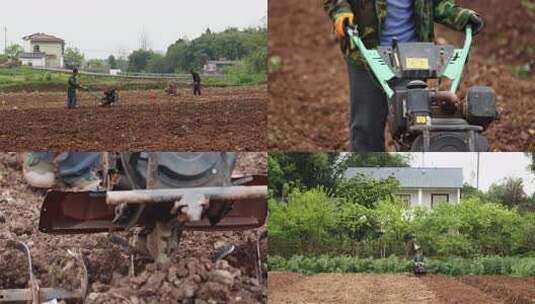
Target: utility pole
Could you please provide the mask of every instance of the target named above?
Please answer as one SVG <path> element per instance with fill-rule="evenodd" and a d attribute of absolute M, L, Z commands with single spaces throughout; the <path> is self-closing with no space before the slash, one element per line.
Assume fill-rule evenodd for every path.
<path fill-rule="evenodd" d="M 4 26 L 3 30 L 4 28 L 4 55 L 7 55 L 7 26 Z"/>
<path fill-rule="evenodd" d="M 480 169 L 480 152 L 477 152 L 477 159 L 476 164 L 477 168 L 476 175 L 476 187 L 479 191 L 479 185 Z"/>

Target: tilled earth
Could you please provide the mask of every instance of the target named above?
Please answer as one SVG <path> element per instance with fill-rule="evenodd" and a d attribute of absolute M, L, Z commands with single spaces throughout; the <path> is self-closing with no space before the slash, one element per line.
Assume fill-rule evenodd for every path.
<path fill-rule="evenodd" d="M 89 287 L 87 303 L 201 303 L 265 303 L 267 295 L 266 286 L 266 271 L 257 268 L 257 236 L 264 232 L 265 228 L 242 232 L 185 232 L 179 248 L 168 265 L 160 266 L 145 260 L 135 261 L 135 276 L 129 276 L 129 255 L 109 241 L 108 234 L 61 236 L 56 236 L 40 233 L 37 228 L 40 208 L 44 193 L 30 188 L 25 184 L 12 156 L 1 154 L 0 162 L 0 289 L 13 288 L 27 288 L 27 269 L 24 258 L 18 251 L 4 247 L 7 239 L 15 239 L 25 242 L 31 250 L 33 261 L 34 271 L 42 287 L 61 287 L 71 289 L 78 288 L 81 269 L 68 256 L 67 249 L 80 249 L 89 272 Z M 240 153 L 237 168 L 241 173 L 252 174 L 266 174 L 266 153 Z M 237 248 L 233 254 L 225 259 L 215 263 L 211 260 L 216 242 L 222 241 L 234 244 Z M 261 258 L 264 262 L 267 245 L 265 240 L 260 243 Z"/>
<path fill-rule="evenodd" d="M 131 151 L 146 150 L 203 151 L 266 151 L 267 93 L 266 86 L 239 88 L 206 88 L 201 97 L 195 97 L 187 90 L 182 90 L 178 97 L 168 97 L 161 91 L 121 91 L 119 103 L 109 108 L 95 108 L 95 97 L 85 92 L 79 93 L 78 109 L 65 110 L 66 93 L 48 92 L 14 93 L 0 94 L 0 150 L 20 151 L 25 150 L 127 150 Z"/>
<path fill-rule="evenodd" d="M 456 278 L 439 275 L 429 275 L 418 278 L 411 274 L 344 274 L 328 273 L 309 276 L 293 273 L 270 272 L 268 281 L 269 297 L 269 304 L 301 304 L 310 303 L 339 304 L 390 303 L 394 304 L 413 303 L 457 304 L 466 303 L 491 304 L 529 304 L 535 302 L 535 278 L 516 278 L 497 276 L 468 276 Z"/>
<path fill-rule="evenodd" d="M 269 58 L 279 57 L 283 63 L 269 75 L 268 127 L 268 145 L 270 149 L 310 151 L 319 150 L 347 150 L 349 146 L 349 110 L 347 73 L 344 60 L 332 33 L 332 27 L 319 1 L 301 0 L 287 1 L 269 1 Z M 485 133 L 494 151 L 524 151 L 535 149 L 535 109 L 531 103 L 535 94 L 535 70 L 532 66 L 531 78 L 520 78 L 511 74 L 512 66 L 534 62 L 535 36 L 535 16 L 528 13 L 519 0 L 511 1 L 489 0 L 461 0 L 456 3 L 477 10 L 485 20 L 486 27 L 482 33 L 475 37 L 470 61 L 465 71 L 461 93 L 462 98 L 467 86 L 480 85 L 492 86 L 497 93 L 501 120 L 493 123 Z M 462 36 L 440 27 L 438 36 L 451 42 L 460 43 Z M 393 143 L 389 140 L 387 147 L 392 151 Z"/>

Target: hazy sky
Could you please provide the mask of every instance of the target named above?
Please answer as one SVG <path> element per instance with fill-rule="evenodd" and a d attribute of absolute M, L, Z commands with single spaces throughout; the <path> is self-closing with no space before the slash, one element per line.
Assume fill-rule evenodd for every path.
<path fill-rule="evenodd" d="M 8 44 L 22 42 L 21 37 L 37 32 L 43 32 L 57 36 L 65 40 L 68 46 L 74 46 L 80 48 L 88 58 L 105 58 L 111 53 L 119 56 L 122 51 L 127 53 L 140 47 L 140 38 L 142 31 L 147 34 L 150 47 L 155 50 L 165 51 L 167 47 L 181 37 L 196 38 L 209 27 L 213 31 L 221 31 L 229 27 L 245 27 L 262 25 L 266 22 L 267 10 L 267 0 L 222 0 L 199 1 L 173 0 L 100 0 L 84 1 L 62 0 L 45 1 L 39 0 L 28 0 L 24 1 L 5 1 L 0 12 L 0 23 L 1 31 L 0 48 L 4 49 L 4 27 L 7 27 Z"/>
<path fill-rule="evenodd" d="M 535 176 L 528 168 L 531 160 L 523 153 L 480 153 L 480 189 L 487 191 L 492 183 L 499 182 L 508 177 L 519 177 L 523 178 L 526 192 L 530 194 L 535 192 Z M 465 182 L 475 186 L 476 185 L 477 159 L 477 153 L 411 153 L 412 162 L 410 166 L 417 167 L 454 167 L 463 168 L 463 173 Z"/>

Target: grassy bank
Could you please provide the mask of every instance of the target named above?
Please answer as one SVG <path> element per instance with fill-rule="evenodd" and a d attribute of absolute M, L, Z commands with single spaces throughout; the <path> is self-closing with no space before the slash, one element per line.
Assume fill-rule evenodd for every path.
<path fill-rule="evenodd" d="M 413 264 L 410 260 L 394 256 L 376 259 L 372 258 L 362 258 L 347 256 L 320 256 L 316 257 L 294 256 L 289 258 L 285 258 L 278 256 L 273 256 L 268 259 L 270 271 L 298 272 L 306 274 L 327 273 L 389 273 L 412 272 L 413 268 Z M 456 257 L 436 258 L 432 258 L 426 259 L 426 268 L 429 273 L 442 274 L 455 276 L 462 275 L 505 275 L 523 277 L 535 276 L 535 257 L 513 257 L 486 256 L 475 258 L 460 258 Z"/>
<path fill-rule="evenodd" d="M 0 68 L 0 92 L 45 91 L 61 91 L 66 90 L 69 73 L 51 72 L 31 69 L 27 67 L 22 67 L 18 68 Z M 161 89 L 165 88 L 170 80 L 134 79 L 128 79 L 103 76 L 81 75 L 80 78 L 83 85 L 89 87 L 94 90 L 101 90 L 107 87 L 114 87 L 120 90 L 138 90 Z M 232 75 L 221 78 L 207 78 L 203 79 L 203 86 L 208 87 L 225 87 L 232 86 L 251 85 L 265 83 L 265 78 L 257 76 L 253 77 L 245 81 Z M 190 83 L 178 83 L 179 87 L 189 87 Z"/>

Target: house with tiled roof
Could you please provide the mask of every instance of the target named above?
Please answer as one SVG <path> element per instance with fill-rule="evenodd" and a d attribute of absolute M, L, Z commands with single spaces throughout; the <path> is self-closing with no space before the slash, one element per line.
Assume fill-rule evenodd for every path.
<path fill-rule="evenodd" d="M 360 168 L 362 167 L 351 167 L 346 170 L 344 174 L 344 178 L 351 178 L 360 175 L 379 180 L 383 180 L 392 177 L 398 180 L 400 187 L 396 194 L 407 207 L 423 207 L 432 208 L 441 203 L 447 203 L 454 204 L 459 202 L 461 197 L 464 181 L 462 168 L 421 168 L 402 167 L 398 168 L 384 167 Z"/>
<path fill-rule="evenodd" d="M 38 67 L 43 67 L 62 68 L 64 65 L 64 59 L 65 41 L 62 39 L 55 36 L 43 33 L 35 33 L 30 35 L 29 35 L 22 38 L 24 42 L 23 49 L 24 47 L 24 52 L 19 55 L 19 59 L 23 64 Z"/>

